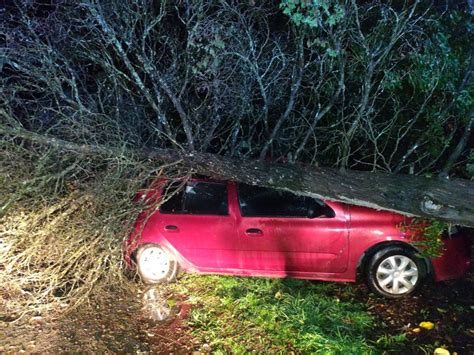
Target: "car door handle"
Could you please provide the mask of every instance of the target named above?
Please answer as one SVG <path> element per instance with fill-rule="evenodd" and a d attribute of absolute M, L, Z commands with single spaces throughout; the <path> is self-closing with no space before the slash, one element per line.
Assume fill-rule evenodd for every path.
<path fill-rule="evenodd" d="M 259 236 L 263 235 L 263 231 L 261 229 L 255 228 L 250 228 L 246 230 L 246 234 L 252 236 Z"/>
<path fill-rule="evenodd" d="M 175 225 L 167 225 L 164 227 L 165 231 L 178 231 L 178 227 Z"/>

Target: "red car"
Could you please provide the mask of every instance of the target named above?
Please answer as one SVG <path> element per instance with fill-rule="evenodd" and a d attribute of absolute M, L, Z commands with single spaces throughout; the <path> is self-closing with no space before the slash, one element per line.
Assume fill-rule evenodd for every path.
<path fill-rule="evenodd" d="M 396 298 L 411 294 L 429 277 L 437 281 L 458 278 L 465 274 L 470 265 L 469 238 L 461 235 L 445 237 L 442 257 L 428 259 L 419 257 L 417 249 L 412 243 L 415 238 L 407 228 L 401 228 L 406 219 L 399 214 L 295 195 L 289 192 L 231 182 L 205 179 L 193 179 L 186 182 L 158 181 L 153 188 L 143 193 L 143 199 L 159 203 L 159 210 L 149 208 L 141 213 L 129 238 L 125 243 L 125 260 L 129 266 L 135 265 L 140 276 L 147 284 L 169 281 L 175 278 L 179 270 L 190 272 L 226 274 L 245 276 L 288 277 L 319 280 L 354 282 L 362 278 L 374 292 L 387 297 Z"/>

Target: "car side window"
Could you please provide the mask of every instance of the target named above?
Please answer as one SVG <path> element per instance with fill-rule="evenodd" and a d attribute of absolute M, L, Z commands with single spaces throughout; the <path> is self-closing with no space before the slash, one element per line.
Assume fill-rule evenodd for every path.
<path fill-rule="evenodd" d="M 189 181 L 180 191 L 176 191 L 177 187 L 176 185 L 173 192 L 173 184 L 170 184 L 168 190 L 164 189 L 169 193 L 172 193 L 171 197 L 161 205 L 160 212 L 165 213 L 195 214 L 202 215 L 228 215 L 227 184 L 222 183 Z"/>
<path fill-rule="evenodd" d="M 242 216 L 249 217 L 295 217 L 320 218 L 325 217 L 327 218 L 334 217 L 334 211 L 322 201 L 320 200 L 305 196 L 301 196 L 285 191 L 243 184 L 239 184 L 238 191 L 239 204 Z"/>
<path fill-rule="evenodd" d="M 159 210 L 163 213 L 183 213 L 183 207 L 184 189 L 179 182 L 171 182 L 166 185 L 163 189 L 162 194 L 164 202 L 161 204 Z"/>

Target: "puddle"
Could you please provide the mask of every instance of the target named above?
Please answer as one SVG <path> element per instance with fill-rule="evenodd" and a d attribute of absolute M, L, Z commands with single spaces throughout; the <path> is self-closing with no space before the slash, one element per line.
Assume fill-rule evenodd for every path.
<path fill-rule="evenodd" d="M 179 313 L 180 307 L 176 305 L 178 303 L 174 299 L 162 291 L 157 287 L 151 287 L 144 292 L 142 299 L 143 305 L 142 310 L 147 318 L 157 322 L 164 322 L 166 323 L 172 321 L 176 316 Z"/>

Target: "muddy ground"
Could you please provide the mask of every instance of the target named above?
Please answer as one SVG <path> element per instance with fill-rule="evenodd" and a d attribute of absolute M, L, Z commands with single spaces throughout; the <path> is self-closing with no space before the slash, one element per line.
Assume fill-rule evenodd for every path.
<path fill-rule="evenodd" d="M 190 334 L 190 330 L 186 326 L 184 321 L 190 308 L 181 295 L 165 295 L 163 299 L 158 301 L 146 299 L 145 295 L 149 290 L 138 285 L 135 289 L 125 290 L 121 289 L 110 293 L 101 298 L 95 298 L 69 313 L 56 318 L 37 316 L 18 321 L 6 319 L 0 319 L 0 353 L 7 352 L 17 353 L 22 352 L 104 352 L 113 353 L 180 352 L 189 352 L 200 349 L 201 344 L 196 343 Z M 176 300 L 176 304 L 171 306 L 165 302 L 170 299 Z"/>
<path fill-rule="evenodd" d="M 190 353 L 194 351 L 207 352 L 213 350 L 210 346 L 193 337 L 191 328 L 186 325 L 186 319 L 191 309 L 188 299 L 189 295 L 161 294 L 159 289 L 148 289 L 137 286 L 127 291 L 122 290 L 110 293 L 100 298 L 91 299 L 89 303 L 64 316 L 56 318 L 35 317 L 15 322 L 5 316 L 0 320 L 0 352 L 49 352 L 53 353 L 64 352 L 155 353 Z M 399 344 L 394 352 L 423 353 L 423 345 L 446 346 L 452 353 L 465 354 L 474 354 L 474 273 L 471 272 L 466 278 L 460 280 L 429 285 L 418 295 L 399 301 L 381 299 L 370 294 L 364 284 L 357 287 L 355 291 L 345 292 L 344 286 L 338 287 L 334 295 L 344 301 L 354 301 L 367 303 L 368 311 L 376 318 L 378 327 L 374 328 L 373 339 L 378 339 L 381 334 L 398 334 L 405 331 L 409 339 L 401 349 Z M 421 319 L 432 322 L 435 327 L 429 331 L 423 330 L 414 331 Z"/>

